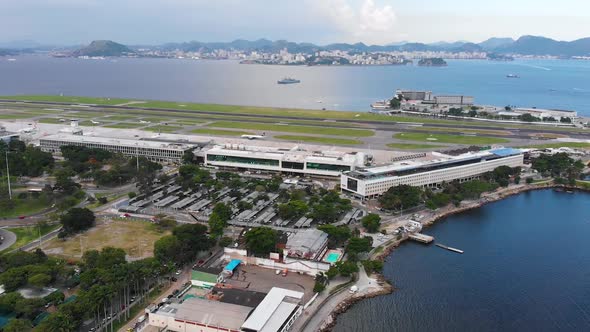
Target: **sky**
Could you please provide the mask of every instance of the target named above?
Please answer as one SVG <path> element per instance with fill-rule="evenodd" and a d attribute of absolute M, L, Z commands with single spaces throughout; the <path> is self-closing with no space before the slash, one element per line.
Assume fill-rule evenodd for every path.
<path fill-rule="evenodd" d="M 132 45 L 190 41 L 229 41 L 237 39 L 284 39 L 292 41 L 325 44 L 339 42 L 363 42 L 369 44 L 388 44 L 402 41 L 425 42 L 450 41 L 468 41 L 479 42 L 491 37 L 519 37 L 523 35 L 539 35 L 561 40 L 572 40 L 590 36 L 590 1 L 586 0 L 411 0 L 159 0 L 0 0 L 0 42 L 20 40 L 33 40 L 44 44 L 65 45 L 85 44 L 97 39 L 108 39 Z"/>

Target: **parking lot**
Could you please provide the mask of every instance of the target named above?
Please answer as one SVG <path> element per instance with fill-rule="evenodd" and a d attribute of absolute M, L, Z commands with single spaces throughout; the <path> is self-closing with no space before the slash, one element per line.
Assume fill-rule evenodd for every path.
<path fill-rule="evenodd" d="M 240 265 L 232 277 L 227 280 L 227 284 L 232 287 L 248 289 L 259 292 L 268 293 L 272 287 L 279 287 L 304 293 L 304 302 L 308 301 L 313 295 L 313 289 L 315 282 L 313 278 L 307 275 L 301 275 L 290 271 L 285 277 L 280 273 L 276 275 L 276 270 L 264 268 L 252 265 Z"/>

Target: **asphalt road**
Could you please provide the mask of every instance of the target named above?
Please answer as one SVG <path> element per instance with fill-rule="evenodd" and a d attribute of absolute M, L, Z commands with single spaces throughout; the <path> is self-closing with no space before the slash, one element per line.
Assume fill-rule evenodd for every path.
<path fill-rule="evenodd" d="M 4 239 L 2 243 L 1 245 L 0 243 L 0 251 L 2 251 L 6 249 L 15 243 L 17 238 L 15 234 L 5 229 L 0 229 L 0 234 Z"/>

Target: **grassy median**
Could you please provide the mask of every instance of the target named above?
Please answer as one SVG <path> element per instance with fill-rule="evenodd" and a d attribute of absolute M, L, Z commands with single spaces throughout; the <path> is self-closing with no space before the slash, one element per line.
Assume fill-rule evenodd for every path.
<path fill-rule="evenodd" d="M 364 143 L 359 140 L 338 138 L 324 137 L 314 136 L 292 135 L 280 135 L 278 136 L 274 136 L 274 138 L 284 140 L 300 142 L 319 143 L 330 145 L 359 145 Z"/>
<path fill-rule="evenodd" d="M 208 127 L 225 128 L 246 129 L 250 130 L 267 131 L 293 133 L 314 134 L 355 137 L 367 137 L 375 135 L 372 130 L 356 129 L 336 128 L 313 126 L 287 125 L 281 125 L 264 123 L 244 122 L 218 121 L 207 125 Z"/>
<path fill-rule="evenodd" d="M 402 140 L 418 141 L 423 142 L 431 142 L 455 144 L 472 145 L 484 145 L 504 143 L 508 143 L 509 139 L 491 137 L 473 136 L 468 136 L 444 134 L 416 133 L 398 133 L 393 136 L 394 138 Z"/>

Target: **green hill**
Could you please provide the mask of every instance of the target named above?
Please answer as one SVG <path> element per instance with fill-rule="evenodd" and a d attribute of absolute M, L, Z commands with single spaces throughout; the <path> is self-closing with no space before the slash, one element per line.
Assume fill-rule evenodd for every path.
<path fill-rule="evenodd" d="M 73 56 L 119 56 L 131 54 L 135 52 L 126 46 L 109 40 L 98 40 L 96 41 L 92 41 L 89 45 L 74 52 Z"/>

